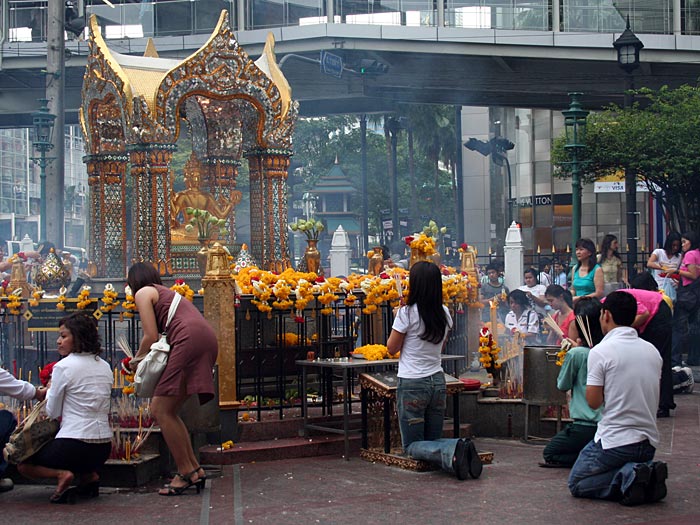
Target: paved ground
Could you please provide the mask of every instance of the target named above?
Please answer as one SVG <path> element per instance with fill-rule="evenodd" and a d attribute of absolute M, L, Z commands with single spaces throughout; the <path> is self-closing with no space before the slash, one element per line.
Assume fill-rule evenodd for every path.
<path fill-rule="evenodd" d="M 678 397 L 674 417 L 658 421 L 664 439 L 656 455 L 670 464 L 669 495 L 662 503 L 628 509 L 616 503 L 573 499 L 565 486 L 568 470 L 538 468 L 542 446 L 506 440 L 478 439 L 478 449 L 495 451 L 495 463 L 486 467 L 480 479 L 461 482 L 441 472 L 416 473 L 370 463 L 355 457 L 346 462 L 337 456 L 254 463 L 225 467 L 221 478 L 211 471 L 212 482 L 203 493 L 170 498 L 157 496 L 155 486 L 134 492 L 103 488 L 100 498 L 72 506 L 50 505 L 47 500 L 54 488 L 45 486 L 18 486 L 12 492 L 0 494 L 1 522 L 8 524 L 118 524 L 131 523 L 158 524 L 308 524 L 438 524 L 509 523 L 518 524 L 691 523 L 700 523 L 700 392 Z"/>

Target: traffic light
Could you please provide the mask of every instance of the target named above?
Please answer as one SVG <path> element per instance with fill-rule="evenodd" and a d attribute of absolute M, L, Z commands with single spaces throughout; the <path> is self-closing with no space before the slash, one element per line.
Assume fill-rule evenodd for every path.
<path fill-rule="evenodd" d="M 65 3 L 64 26 L 65 30 L 66 31 L 72 34 L 76 37 L 80 37 L 83 33 L 85 28 L 85 21 L 84 16 L 81 16 L 80 9 L 73 0 L 67 0 Z"/>
<path fill-rule="evenodd" d="M 387 73 L 389 69 L 388 65 L 378 60 L 370 59 L 360 59 L 359 70 L 360 74 L 365 75 L 382 75 Z"/>

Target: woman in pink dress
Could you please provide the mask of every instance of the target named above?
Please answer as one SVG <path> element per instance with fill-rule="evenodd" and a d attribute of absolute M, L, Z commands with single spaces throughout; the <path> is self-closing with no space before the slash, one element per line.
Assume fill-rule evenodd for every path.
<path fill-rule="evenodd" d="M 160 490 L 160 494 L 166 496 L 182 495 L 187 488 L 195 487 L 198 493 L 205 486 L 206 473 L 199 465 L 193 450 L 187 428 L 178 414 L 186 400 L 192 395 L 197 394 L 201 405 L 214 398 L 213 368 L 218 354 L 217 337 L 208 322 L 190 301 L 181 300 L 166 333 L 171 349 L 167 365 L 156 387 L 151 403 L 151 410 L 160 427 L 163 436 L 178 468 L 178 472 L 169 485 Z M 132 291 L 143 329 L 143 336 L 136 354 L 130 364 L 133 371 L 149 351 L 152 344 L 157 341 L 165 326 L 170 305 L 176 293 L 163 285 L 158 272 L 153 265 L 146 263 L 136 263 L 129 269 L 127 281 Z"/>

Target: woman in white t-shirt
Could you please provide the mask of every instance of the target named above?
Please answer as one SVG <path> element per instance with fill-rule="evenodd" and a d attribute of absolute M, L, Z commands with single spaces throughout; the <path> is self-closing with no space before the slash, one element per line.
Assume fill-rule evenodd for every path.
<path fill-rule="evenodd" d="M 668 296 L 674 301 L 676 294 L 671 275 L 678 270 L 682 258 L 681 251 L 681 235 L 676 232 L 670 232 L 667 237 L 662 248 L 655 249 L 650 256 L 647 264 L 647 268 L 651 269 L 659 289 L 663 289 Z"/>
<path fill-rule="evenodd" d="M 401 351 L 399 360 L 397 398 L 397 409 L 404 453 L 413 458 L 431 462 L 452 473 L 462 480 L 469 475 L 475 478 L 481 474 L 482 465 L 476 450 L 469 439 L 441 439 L 446 405 L 446 385 L 441 363 L 441 352 L 452 322 L 449 310 L 442 304 L 442 282 L 440 270 L 434 263 L 419 261 L 412 265 L 409 276 L 409 293 L 406 306 L 398 308 L 387 345 L 389 353 L 394 355 Z"/>

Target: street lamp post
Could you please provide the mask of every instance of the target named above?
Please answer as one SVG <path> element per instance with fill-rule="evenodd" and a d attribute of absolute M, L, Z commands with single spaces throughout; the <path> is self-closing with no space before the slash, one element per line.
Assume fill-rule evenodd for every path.
<path fill-rule="evenodd" d="M 640 65 L 640 50 L 645 46 L 631 30 L 628 15 L 626 29 L 613 44 L 617 52 L 617 58 L 618 66 L 626 72 L 626 89 L 624 99 L 624 109 L 632 108 L 633 98 L 634 80 L 633 73 Z M 628 280 L 636 273 L 637 251 L 637 243 L 638 237 L 637 230 L 636 175 L 635 170 L 625 167 L 625 184 L 627 228 L 627 264 Z"/>
<path fill-rule="evenodd" d="M 46 221 L 47 217 L 46 204 L 47 199 L 46 190 L 46 168 L 50 162 L 55 159 L 46 156 L 47 152 L 53 148 L 52 138 L 55 116 L 49 112 L 47 99 L 39 99 L 40 107 L 37 111 L 32 114 L 33 120 L 33 127 L 35 134 L 33 146 L 39 153 L 39 157 L 32 157 L 32 161 L 36 163 L 40 169 L 40 226 L 39 239 L 45 237 L 46 233 Z"/>
<path fill-rule="evenodd" d="M 508 213 L 508 228 L 513 221 L 513 206 L 512 191 L 511 168 L 507 155 L 507 151 L 514 149 L 514 143 L 504 137 L 497 136 L 489 140 L 488 142 L 479 140 L 475 138 L 471 138 L 463 145 L 468 149 L 472 151 L 476 151 L 484 156 L 491 156 L 494 163 L 498 166 L 502 166 L 505 164 L 507 170 L 508 188 L 508 201 L 507 205 Z"/>
<path fill-rule="evenodd" d="M 576 92 L 574 93 L 569 93 L 571 100 L 569 109 L 561 112 L 563 113 L 565 120 L 566 142 L 565 147 L 568 151 L 571 159 L 570 163 L 572 175 L 572 242 L 572 248 L 581 236 L 581 191 L 580 168 L 580 155 L 585 147 L 585 141 L 586 121 L 589 111 L 582 109 L 579 99 L 583 94 Z"/>

